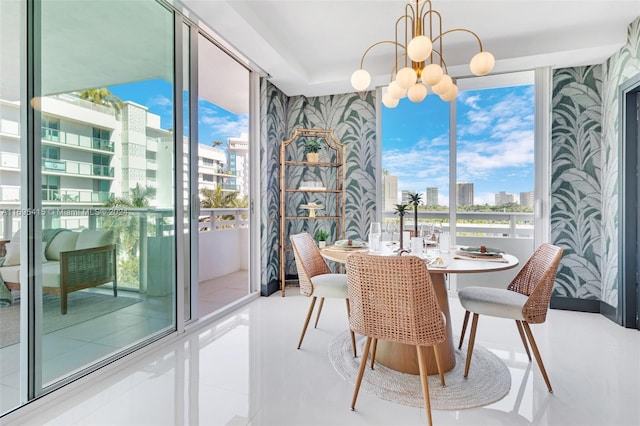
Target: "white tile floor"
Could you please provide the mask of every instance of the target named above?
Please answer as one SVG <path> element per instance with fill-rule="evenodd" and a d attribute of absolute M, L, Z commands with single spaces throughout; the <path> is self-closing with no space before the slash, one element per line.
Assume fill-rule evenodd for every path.
<path fill-rule="evenodd" d="M 347 328 L 344 302 L 335 300 L 326 301 L 318 329 L 309 330 L 301 350 L 295 350 L 308 299 L 288 290 L 285 299 L 278 295 L 258 299 L 224 318 L 164 345 L 158 349 L 84 385 L 20 417 L 13 416 L 7 420 L 12 424 L 47 425 L 385 425 L 426 424 L 425 410 L 394 404 L 361 391 L 355 413 L 348 410 L 353 388 L 334 371 L 327 356 L 327 349 L 332 338 Z M 515 326 L 511 321 L 481 317 L 476 342 L 494 351 L 508 366 L 512 376 L 512 390 L 503 400 L 486 407 L 457 411 L 433 411 L 435 425 L 639 425 L 640 418 L 640 331 L 621 328 L 600 315 L 551 310 L 546 324 L 532 326 L 554 388 L 554 394 L 549 394 L 536 365 L 528 363 Z M 459 333 L 463 312 L 456 298 L 450 299 L 454 331 Z"/>

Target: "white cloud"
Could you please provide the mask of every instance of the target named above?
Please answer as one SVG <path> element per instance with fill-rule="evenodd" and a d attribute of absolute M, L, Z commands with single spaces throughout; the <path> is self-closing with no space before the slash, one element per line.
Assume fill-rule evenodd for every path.
<path fill-rule="evenodd" d="M 200 140 L 210 142 L 206 139 L 211 138 L 211 141 L 216 140 L 226 141 L 227 138 L 232 137 L 239 137 L 243 133 L 248 133 L 248 115 L 240 115 L 236 117 L 224 117 L 218 116 L 214 110 L 207 110 L 209 114 L 205 114 L 205 111 L 201 108 L 200 121 L 207 128 L 200 133 Z"/>
<path fill-rule="evenodd" d="M 173 108 L 173 103 L 171 99 L 165 96 L 161 95 L 157 95 L 147 101 L 146 105 L 151 109 L 155 106 L 164 110 L 170 109 Z"/>

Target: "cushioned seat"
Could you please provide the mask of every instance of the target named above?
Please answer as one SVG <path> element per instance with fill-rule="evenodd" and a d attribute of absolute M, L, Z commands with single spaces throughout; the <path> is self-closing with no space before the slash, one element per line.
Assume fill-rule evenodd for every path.
<path fill-rule="evenodd" d="M 458 296 L 461 304 L 467 311 L 497 317 L 521 320 L 525 320 L 522 311 L 528 297 L 519 293 L 501 289 L 481 287 L 468 287 L 458 291 Z"/>
<path fill-rule="evenodd" d="M 461 349 L 470 313 L 474 312 L 469 342 L 464 377 L 468 376 L 477 327 L 478 319 L 480 314 L 515 320 L 517 328 L 529 359 L 531 362 L 531 356 L 529 351 L 528 340 L 549 391 L 553 391 L 529 324 L 539 324 L 545 321 L 557 271 L 563 252 L 562 248 L 549 244 L 542 244 L 532 255 L 506 289 L 471 287 L 460 290 L 458 294 L 460 302 L 466 310 L 459 345 Z"/>
<path fill-rule="evenodd" d="M 341 298 L 345 299 L 348 297 L 347 290 L 347 278 L 346 274 L 337 274 L 331 273 L 329 274 L 323 274 L 311 278 L 314 288 L 314 295 L 318 297 Z"/>

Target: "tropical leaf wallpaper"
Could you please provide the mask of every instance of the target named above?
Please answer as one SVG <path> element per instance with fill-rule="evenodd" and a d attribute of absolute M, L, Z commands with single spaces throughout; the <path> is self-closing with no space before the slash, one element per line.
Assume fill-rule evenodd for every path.
<path fill-rule="evenodd" d="M 601 299 L 601 224 L 602 218 L 601 163 L 602 103 L 601 99 L 602 85 L 602 65 L 554 70 L 553 78 L 552 136 L 551 223 L 552 242 L 565 250 L 552 295 L 584 299 Z"/>
<path fill-rule="evenodd" d="M 279 176 L 279 155 L 282 142 L 290 138 L 296 128 L 312 128 L 332 130 L 335 137 L 346 146 L 345 209 L 345 237 L 365 239 L 369 224 L 376 216 L 376 183 L 375 179 L 376 131 L 374 92 L 354 93 L 307 98 L 302 96 L 288 97 L 264 78 L 261 84 L 261 128 L 262 224 L 261 233 L 262 255 L 262 281 L 263 295 L 272 292 L 279 279 Z M 330 169 L 293 169 L 287 172 L 287 187 L 297 187 L 302 180 L 321 180 L 327 188 L 333 187 L 335 176 Z M 286 205 L 292 215 L 299 213 L 298 206 L 307 201 L 316 201 L 325 205 L 325 210 L 331 210 L 335 204 L 335 196 L 315 196 L 313 200 L 305 200 L 303 194 L 295 194 Z M 286 235 L 306 230 L 313 234 L 316 229 L 323 228 L 335 235 L 335 229 L 326 222 L 301 222 L 287 222 Z M 295 274 L 295 266 L 292 255 L 285 259 L 287 273 Z M 290 154 L 303 159 L 303 146 L 291 147 Z"/>
<path fill-rule="evenodd" d="M 621 125 L 619 106 L 619 88 L 621 84 L 640 73 L 640 17 L 628 26 L 628 36 L 627 43 L 614 55 L 604 63 L 603 78 L 603 112 L 602 145 L 603 156 L 602 177 L 602 199 L 607 201 L 602 206 L 603 223 L 602 260 L 603 269 L 602 274 L 602 300 L 613 307 L 618 307 L 618 270 L 619 214 L 618 210 L 619 196 L 618 192 L 619 178 L 619 149 Z"/>
<path fill-rule="evenodd" d="M 563 247 L 565 251 L 553 295 L 583 299 L 598 299 L 613 307 L 618 307 L 619 213 L 619 150 L 621 127 L 619 104 L 619 94 L 620 86 L 640 73 L 640 17 L 629 25 L 627 43 L 603 64 L 592 66 L 554 70 L 552 142 L 552 241 Z"/>

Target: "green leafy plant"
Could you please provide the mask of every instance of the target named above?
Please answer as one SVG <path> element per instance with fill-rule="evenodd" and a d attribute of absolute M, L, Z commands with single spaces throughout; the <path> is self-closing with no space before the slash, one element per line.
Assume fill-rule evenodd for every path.
<path fill-rule="evenodd" d="M 318 230 L 317 232 L 316 230 L 315 236 L 314 236 L 317 241 L 325 241 L 328 239 L 329 235 L 327 231 L 322 230 Z"/>
<path fill-rule="evenodd" d="M 305 153 L 318 153 L 322 146 L 319 139 L 313 138 L 308 138 L 305 143 L 304 150 Z"/>

